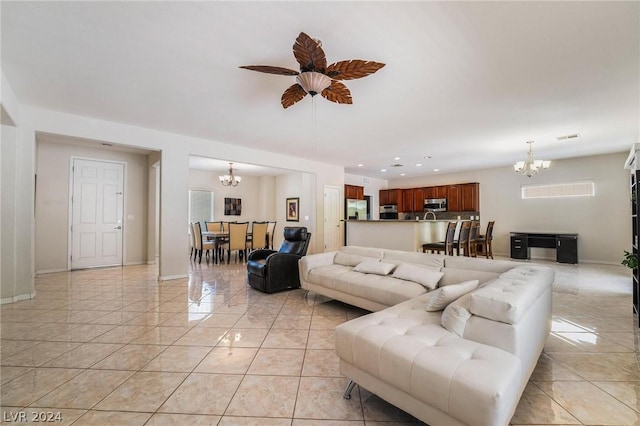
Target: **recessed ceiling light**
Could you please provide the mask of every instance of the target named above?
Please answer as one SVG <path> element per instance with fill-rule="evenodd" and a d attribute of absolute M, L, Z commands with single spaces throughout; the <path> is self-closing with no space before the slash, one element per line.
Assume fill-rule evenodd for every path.
<path fill-rule="evenodd" d="M 403 176 L 407 175 L 404 173 L 399 174 L 402 176 Z"/>
<path fill-rule="evenodd" d="M 395 162 L 396 161 L 400 160 L 400 157 L 394 157 Z"/>
<path fill-rule="evenodd" d="M 361 167 L 365 166 L 361 163 L 357 165 L 357 167 Z"/>
<path fill-rule="evenodd" d="M 434 172 L 439 172 L 440 169 L 433 169 Z"/>
<path fill-rule="evenodd" d="M 416 166 L 416 167 L 420 167 L 423 165 L 421 163 L 417 163 Z"/>
<path fill-rule="evenodd" d="M 385 172 L 388 170 L 384 169 L 381 169 L 381 172 Z"/>

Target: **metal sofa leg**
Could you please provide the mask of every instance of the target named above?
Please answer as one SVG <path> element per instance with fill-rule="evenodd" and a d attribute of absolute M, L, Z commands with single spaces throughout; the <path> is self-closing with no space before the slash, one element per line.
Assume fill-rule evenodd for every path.
<path fill-rule="evenodd" d="M 349 400 L 347 399 L 351 399 L 351 393 L 356 384 L 353 380 L 350 380 L 347 385 L 343 394 L 343 398 Z"/>

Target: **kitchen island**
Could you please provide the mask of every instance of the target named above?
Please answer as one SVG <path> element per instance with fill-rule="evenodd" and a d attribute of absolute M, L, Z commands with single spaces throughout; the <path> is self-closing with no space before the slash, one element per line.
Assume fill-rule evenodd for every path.
<path fill-rule="evenodd" d="M 420 220 L 416 221 L 402 220 L 346 220 L 345 224 L 346 230 L 346 245 L 383 248 L 407 251 L 422 251 L 422 244 L 432 242 L 444 241 L 446 234 L 446 230 L 449 220 Z"/>

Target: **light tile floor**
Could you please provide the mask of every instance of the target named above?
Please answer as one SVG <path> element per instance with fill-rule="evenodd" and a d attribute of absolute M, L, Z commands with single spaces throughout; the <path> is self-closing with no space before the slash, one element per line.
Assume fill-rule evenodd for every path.
<path fill-rule="evenodd" d="M 0 391 L 3 423 L 31 421 L 56 420 L 57 424 L 92 425 L 366 425 L 421 424 L 416 419 L 357 386 L 350 401 L 341 397 L 346 380 L 340 375 L 333 340 L 336 325 L 367 312 L 299 290 L 269 295 L 255 291 L 247 285 L 244 264 L 214 265 L 193 265 L 189 279 L 157 282 L 154 266 L 136 266 L 47 274 L 36 277 L 36 299 L 1 306 Z M 558 271 L 554 288 L 553 331 L 512 420 L 513 424 L 593 424 L 640 425 L 640 375 L 637 319 L 631 312 L 631 275 L 624 267 L 596 265 L 551 265 Z"/>

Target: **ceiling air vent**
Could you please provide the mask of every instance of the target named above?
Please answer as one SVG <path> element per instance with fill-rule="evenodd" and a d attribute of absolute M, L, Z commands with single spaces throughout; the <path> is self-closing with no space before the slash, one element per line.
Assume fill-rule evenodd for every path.
<path fill-rule="evenodd" d="M 390 167 L 401 167 L 405 166 L 403 164 L 395 163 L 396 164 L 391 164 Z"/>
<path fill-rule="evenodd" d="M 571 135 L 566 135 L 555 138 L 559 141 L 561 141 L 566 140 L 579 138 L 581 136 L 578 134 L 569 134 Z"/>

